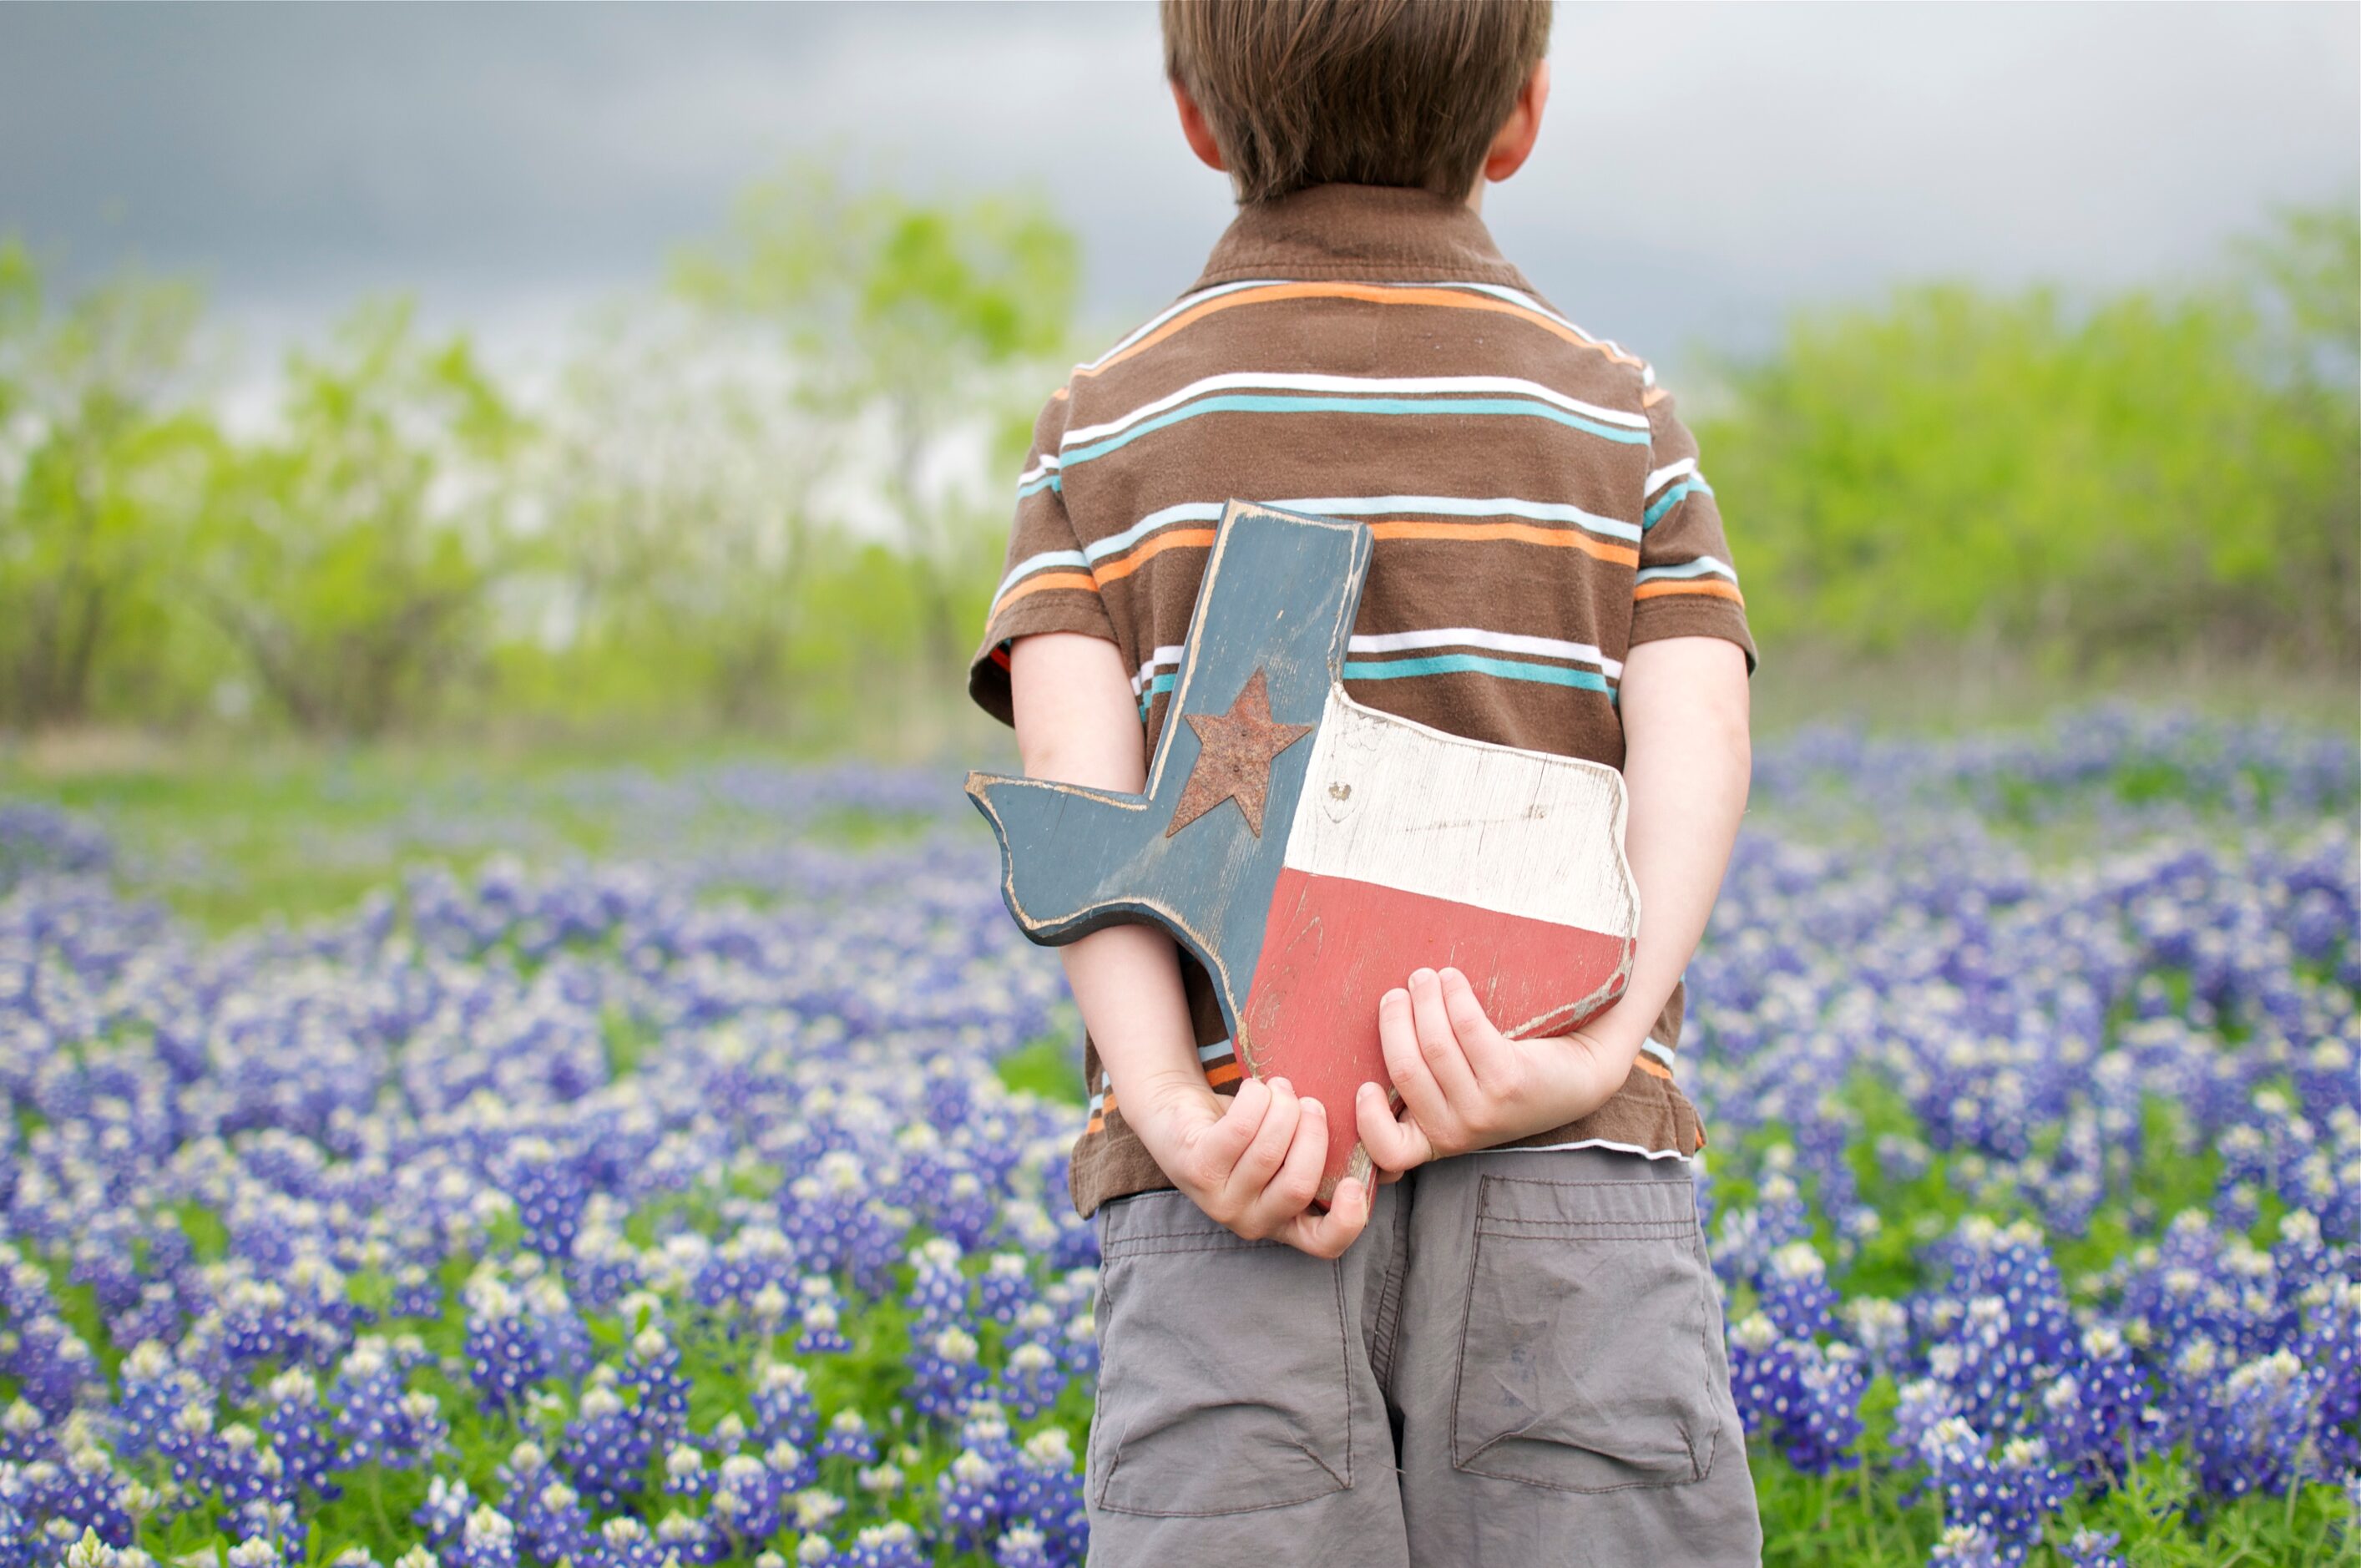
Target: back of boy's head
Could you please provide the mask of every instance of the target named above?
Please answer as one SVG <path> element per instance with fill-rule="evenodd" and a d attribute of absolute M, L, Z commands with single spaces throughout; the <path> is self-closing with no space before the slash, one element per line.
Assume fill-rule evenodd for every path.
<path fill-rule="evenodd" d="M 1421 188 L 1458 200 L 1473 190 L 1489 143 L 1510 114 L 1527 77 L 1547 50 L 1552 0 L 1160 0 L 1167 74 L 1187 91 L 1207 121 L 1243 203 L 1268 200 L 1311 185 L 1337 182 Z"/>

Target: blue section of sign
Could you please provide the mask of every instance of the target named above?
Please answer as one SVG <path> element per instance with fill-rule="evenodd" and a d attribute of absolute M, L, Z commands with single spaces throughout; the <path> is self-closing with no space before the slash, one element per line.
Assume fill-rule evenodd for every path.
<path fill-rule="evenodd" d="M 999 775 L 971 774 L 967 789 L 1002 841 L 1005 897 L 1020 925 L 1037 942 L 1062 943 L 1115 922 L 1149 920 L 1169 929 L 1212 972 L 1227 1023 L 1235 1033 L 1261 945 L 1289 831 L 1318 737 L 1308 734 L 1272 760 L 1262 834 L 1256 837 L 1234 802 L 1225 802 L 1168 836 L 1173 811 L 1201 748 L 1186 714 L 1225 714 L 1257 668 L 1265 674 L 1273 721 L 1316 726 L 1342 668 L 1373 543 L 1362 523 L 1289 514 L 1233 501 L 1221 525 L 1200 590 L 1174 694 L 1144 796 Z"/>

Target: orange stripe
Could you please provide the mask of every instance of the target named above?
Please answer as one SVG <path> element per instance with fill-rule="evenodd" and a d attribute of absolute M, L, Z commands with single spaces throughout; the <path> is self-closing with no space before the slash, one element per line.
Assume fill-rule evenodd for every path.
<path fill-rule="evenodd" d="M 1664 400 L 1669 394 L 1662 386 L 1651 386 L 1644 390 L 1642 399 L 1642 409 L 1653 408 Z M 1059 395 L 1064 395 L 1062 387 Z"/>
<path fill-rule="evenodd" d="M 1095 592 L 1098 584 L 1088 572 L 1046 572 L 1028 578 L 1013 587 L 994 605 L 991 614 L 994 616 L 1009 606 L 1034 593 L 1049 589 L 1076 588 Z"/>
<path fill-rule="evenodd" d="M 1642 599 L 1676 595 L 1698 595 L 1724 598 L 1743 604 L 1742 595 L 1736 587 L 1722 582 L 1673 582 L 1660 581 L 1637 586 L 1634 590 L 1634 599 Z"/>
<path fill-rule="evenodd" d="M 1097 581 L 1101 586 L 1126 577 L 1150 559 L 1168 549 L 1187 546 L 1211 547 L 1216 532 L 1211 529 L 1174 529 L 1154 534 L 1110 564 L 1093 566 Z"/>
<path fill-rule="evenodd" d="M 1576 532 L 1521 523 L 1462 523 L 1411 520 L 1372 523 L 1371 532 L 1378 539 L 1417 539 L 1472 542 L 1509 540 L 1548 546 L 1575 548 L 1609 564 L 1636 566 L 1639 559 L 1636 550 L 1598 541 Z M 1150 558 L 1170 547 L 1211 547 L 1216 535 L 1212 529 L 1174 529 L 1155 534 L 1126 553 L 1092 568 L 1102 586 L 1127 576 Z"/>
<path fill-rule="evenodd" d="M 1569 343 L 1598 351 L 1614 362 L 1637 367 L 1642 363 L 1636 357 L 1618 351 L 1536 312 L 1494 297 L 1434 288 L 1387 288 L 1357 284 L 1294 282 L 1241 291 L 1210 300 L 1180 314 L 1138 341 L 1093 366 L 1075 367 L 1074 376 L 1096 376 L 1214 313 L 1241 305 L 1294 299 L 1334 298 L 1389 305 L 1431 305 L 1511 315 L 1537 325 Z"/>
<path fill-rule="evenodd" d="M 1673 1080 L 1674 1075 L 1669 1068 L 1643 1053 L 1634 1059 L 1634 1066 L 1653 1075 L 1668 1081 Z"/>
<path fill-rule="evenodd" d="M 1423 521 L 1378 522 L 1370 525 L 1373 534 L 1379 539 L 1401 538 L 1468 541 L 1510 540 L 1550 546 L 1576 548 L 1597 558 L 1614 564 L 1636 566 L 1639 559 L 1636 550 L 1605 543 L 1574 532 L 1521 523 L 1465 524 Z"/>
<path fill-rule="evenodd" d="M 1208 1069 L 1206 1074 L 1208 1083 L 1216 1086 L 1236 1080 L 1243 1077 L 1243 1070 L 1239 1063 L 1234 1058 Z"/>

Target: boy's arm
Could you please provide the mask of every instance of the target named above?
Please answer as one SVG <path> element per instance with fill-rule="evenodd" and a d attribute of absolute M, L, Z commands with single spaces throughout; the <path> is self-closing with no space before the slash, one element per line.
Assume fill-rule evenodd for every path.
<path fill-rule="evenodd" d="M 1625 849 L 1642 899 L 1633 969 L 1620 1001 L 1573 1036 L 1513 1041 L 1499 1036 L 1458 970 L 1421 970 L 1380 1002 L 1379 1023 L 1388 1066 L 1405 1103 L 1400 1117 L 1389 1111 L 1382 1085 L 1364 1085 L 1355 1108 L 1361 1135 L 1377 1164 L 1397 1171 L 1442 1156 L 1511 1141 L 1587 1115 L 1619 1090 L 1701 938 L 1730 857 L 1748 792 L 1751 766 L 1746 654 L 1737 643 L 1715 636 L 1684 636 L 1647 641 L 1628 651 L 1620 690 L 1629 800 Z"/>
<path fill-rule="evenodd" d="M 1246 1080 L 1225 1104 L 1209 1085 L 1200 1062 L 1182 988 L 1178 948 L 1162 929 L 1125 923 L 1103 929 L 1060 948 L 1071 991 L 1098 1048 L 1119 1111 L 1169 1179 L 1213 1219 L 1246 1239 L 1277 1239 L 1318 1256 L 1335 1257 L 1360 1233 L 1369 1214 L 1366 1183 L 1341 1181 L 1325 1213 L 1309 1212 L 1326 1150 L 1327 1127 L 1319 1102 L 1300 1098 L 1284 1079 Z M 1127 793 L 1142 792 L 1146 770 L 1137 707 L 1115 646 L 1101 637 L 1060 631 L 1018 637 L 1010 650 L 1011 695 L 1020 755 L 1028 775 Z"/>

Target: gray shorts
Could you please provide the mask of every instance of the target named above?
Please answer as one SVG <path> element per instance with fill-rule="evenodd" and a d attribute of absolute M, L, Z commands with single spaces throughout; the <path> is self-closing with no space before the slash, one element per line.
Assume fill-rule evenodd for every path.
<path fill-rule="evenodd" d="M 1096 1320 L 1104 1363 L 1085 1465 L 1093 1568 L 1659 1568 L 1667 1562 L 1708 1568 L 1760 1563 L 1761 1529 L 1724 1349 L 1723 1321 L 1684 1164 L 1587 1149 L 1488 1152 L 1445 1159 L 1378 1189 L 1368 1227 L 1339 1260 L 1321 1261 L 1275 1243 L 1240 1241 L 1174 1190 L 1144 1193 L 1104 1203 L 1093 1217 L 1104 1260 Z"/>

